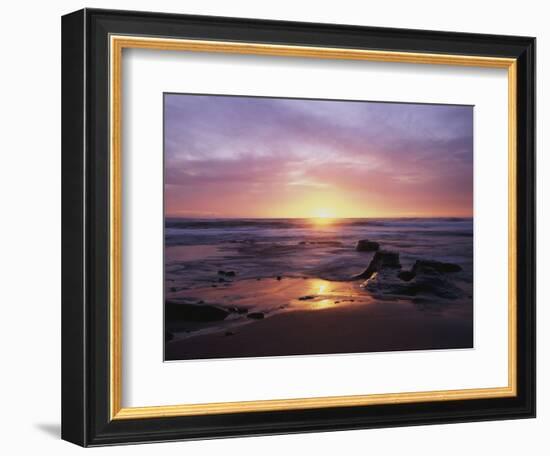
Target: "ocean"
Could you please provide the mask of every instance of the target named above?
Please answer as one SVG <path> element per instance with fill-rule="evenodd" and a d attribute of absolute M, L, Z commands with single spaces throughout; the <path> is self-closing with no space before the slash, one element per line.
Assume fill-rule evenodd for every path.
<path fill-rule="evenodd" d="M 192 287 L 211 278 L 211 273 L 221 269 L 235 269 L 240 278 L 271 277 L 281 275 L 293 277 L 315 277 L 331 280 L 346 280 L 368 267 L 368 256 L 355 251 L 356 242 L 362 238 L 379 242 L 382 249 L 398 252 L 403 268 L 411 267 L 417 259 L 428 259 L 459 264 L 471 277 L 473 262 L 473 218 L 347 219 L 185 219 L 167 218 L 165 226 L 166 279 Z M 189 247 L 194 247 L 197 256 L 189 255 Z"/>

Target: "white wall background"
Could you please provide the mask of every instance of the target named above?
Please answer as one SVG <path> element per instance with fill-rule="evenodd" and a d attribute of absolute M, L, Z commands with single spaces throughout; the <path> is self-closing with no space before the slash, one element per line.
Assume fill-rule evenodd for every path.
<path fill-rule="evenodd" d="M 3 313 L 0 319 L 1 356 L 0 395 L 0 447 L 5 454 L 47 453 L 64 455 L 79 452 L 78 448 L 59 439 L 60 417 L 60 51 L 60 15 L 86 6 L 305 21 L 536 36 L 538 40 L 538 82 L 550 79 L 550 31 L 544 2 L 527 0 L 519 2 L 466 0 L 451 2 L 419 0 L 413 2 L 405 0 L 381 2 L 342 0 L 331 2 L 284 0 L 265 2 L 249 0 L 189 0 L 185 1 L 151 0 L 90 0 L 86 2 L 64 0 L 53 2 L 5 2 L 0 19 L 0 150 L 3 156 L 0 171 L 0 195 L 2 219 L 0 227 L 0 302 Z M 538 83 L 538 245 L 539 249 L 538 278 L 538 418 L 534 420 L 477 423 L 345 432 L 162 444 L 96 449 L 93 454 L 175 454 L 183 452 L 195 455 L 226 454 L 297 454 L 304 452 L 319 454 L 419 454 L 423 455 L 506 454 L 548 454 L 550 447 L 547 435 L 550 424 L 549 364 L 550 336 L 545 324 L 549 318 L 547 304 L 550 298 L 548 283 L 550 245 L 544 233 L 550 232 L 550 217 L 547 202 L 550 184 L 542 180 L 550 171 L 550 160 L 544 153 L 544 120 L 550 118 L 550 100 L 543 84 Z"/>

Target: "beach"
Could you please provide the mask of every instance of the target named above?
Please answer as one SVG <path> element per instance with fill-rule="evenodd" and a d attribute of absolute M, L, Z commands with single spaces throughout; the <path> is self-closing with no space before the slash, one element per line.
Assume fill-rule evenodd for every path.
<path fill-rule="evenodd" d="M 194 219 L 168 218 L 165 227 L 165 360 L 175 360 L 395 351 L 473 348 L 473 224 L 471 218 L 343 219 Z"/>

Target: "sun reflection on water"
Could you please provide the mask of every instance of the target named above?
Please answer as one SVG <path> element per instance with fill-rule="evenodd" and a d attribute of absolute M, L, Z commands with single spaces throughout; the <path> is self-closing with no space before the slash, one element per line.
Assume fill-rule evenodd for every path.
<path fill-rule="evenodd" d="M 328 293 L 328 282 L 321 279 L 311 279 L 310 284 L 310 290 L 311 294 L 318 295 L 323 295 L 327 293 Z"/>
<path fill-rule="evenodd" d="M 335 306 L 336 305 L 333 299 L 328 297 L 332 294 L 329 288 L 329 283 L 321 279 L 313 279 L 311 282 L 310 291 L 310 295 L 315 296 L 311 301 L 307 301 L 308 303 L 308 308 L 313 309 L 322 309 Z"/>
<path fill-rule="evenodd" d="M 322 279 L 312 278 L 305 281 L 301 281 L 305 286 L 295 298 L 291 299 L 291 307 L 295 309 L 306 310 L 318 310 L 346 306 L 356 302 L 364 302 L 356 297 L 351 287 L 346 286 L 339 282 L 335 282 Z"/>
<path fill-rule="evenodd" d="M 333 224 L 334 220 L 333 218 L 329 217 L 315 217 L 310 219 L 312 223 L 314 226 L 319 228 L 329 226 Z"/>

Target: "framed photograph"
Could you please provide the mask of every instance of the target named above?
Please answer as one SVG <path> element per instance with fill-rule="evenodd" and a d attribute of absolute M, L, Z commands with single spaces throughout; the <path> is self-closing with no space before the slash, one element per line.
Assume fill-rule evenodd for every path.
<path fill-rule="evenodd" d="M 62 17 L 62 176 L 63 180 L 62 295 L 62 438 L 82 446 L 535 417 L 535 38 L 87 9 Z"/>

